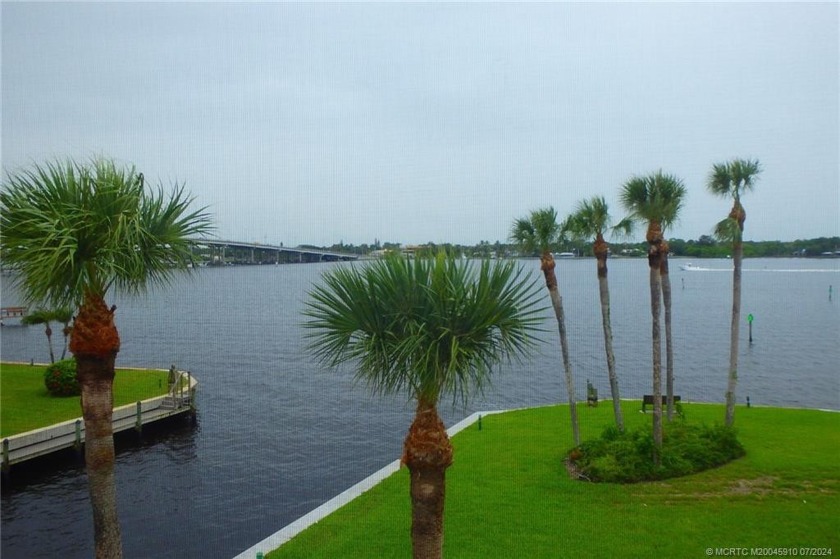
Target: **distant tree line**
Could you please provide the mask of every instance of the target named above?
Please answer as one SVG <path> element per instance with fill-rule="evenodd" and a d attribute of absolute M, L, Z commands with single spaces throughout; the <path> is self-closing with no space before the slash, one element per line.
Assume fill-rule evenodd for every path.
<path fill-rule="evenodd" d="M 750 258 L 765 257 L 817 257 L 827 253 L 840 250 L 840 237 L 819 237 L 819 238 L 789 241 L 743 241 L 744 257 Z M 498 241 L 491 243 L 484 240 L 475 245 L 427 242 L 421 246 L 433 252 L 443 248 L 459 256 L 482 258 L 501 258 L 521 256 L 540 256 L 536 254 L 521 254 L 519 247 L 515 244 Z M 704 258 L 726 258 L 731 256 L 731 243 L 718 241 L 712 235 L 703 235 L 698 239 L 685 240 L 674 238 L 668 239 L 671 255 L 679 257 Z M 352 245 L 341 242 L 321 249 L 351 254 L 368 255 L 378 250 L 399 250 L 407 248 L 399 243 L 375 241 L 371 244 Z M 593 256 L 591 243 L 566 239 L 553 244 L 553 252 L 570 252 L 578 256 Z M 611 243 L 611 256 L 647 256 L 647 242 L 623 243 Z"/>

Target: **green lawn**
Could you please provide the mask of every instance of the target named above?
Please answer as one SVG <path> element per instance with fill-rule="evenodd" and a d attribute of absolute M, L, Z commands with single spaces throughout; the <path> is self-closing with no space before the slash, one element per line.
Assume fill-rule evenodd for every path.
<path fill-rule="evenodd" d="M 840 414 L 808 410 L 765 408 L 739 408 L 735 419 L 748 456 L 720 468 L 682 478 L 629 485 L 595 484 L 570 480 L 562 463 L 564 452 L 571 446 L 568 407 L 557 406 L 484 417 L 482 431 L 474 425 L 453 438 L 456 459 L 447 476 L 444 555 L 455 558 L 521 557 L 706 557 L 707 548 L 753 548 L 828 547 L 840 555 Z M 407 472 L 405 468 L 270 554 L 269 558 L 410 557 L 410 508 Z M 611 420 L 611 406 L 605 401 L 598 408 L 579 407 L 582 438 L 595 437 Z M 722 421 L 725 412 L 722 405 L 683 404 L 688 421 L 711 424 Z M 652 417 L 639 413 L 639 402 L 624 402 L 625 421 L 631 429 Z"/>
<path fill-rule="evenodd" d="M 80 398 L 76 396 L 70 397 L 54 397 L 49 394 L 44 386 L 43 377 L 45 366 L 1 363 L 0 368 L 0 438 L 76 418 L 81 416 Z M 114 385 L 114 403 L 116 407 L 164 394 L 167 389 L 168 371 L 117 369 Z"/>

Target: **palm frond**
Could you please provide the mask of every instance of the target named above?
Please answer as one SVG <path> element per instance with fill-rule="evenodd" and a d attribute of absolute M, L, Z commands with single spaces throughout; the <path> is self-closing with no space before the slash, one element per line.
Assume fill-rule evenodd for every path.
<path fill-rule="evenodd" d="M 111 285 L 130 292 L 142 291 L 151 283 L 167 280 L 176 269 L 184 268 L 190 254 L 185 236 L 207 232 L 210 228 L 210 221 L 205 209 L 189 210 L 193 200 L 185 195 L 183 187 L 178 187 L 167 197 L 160 188 L 157 193 L 146 193 L 142 176 L 132 167 L 119 167 L 110 160 L 98 159 L 86 164 L 56 161 L 8 175 L 0 195 L 3 235 L 0 239 L 0 256 L 20 271 L 18 282 L 29 301 L 44 301 L 54 306 L 77 305 L 87 291 L 103 296 Z"/>
<path fill-rule="evenodd" d="M 51 312 L 45 309 L 36 309 L 25 314 L 20 320 L 21 325 L 36 325 L 45 324 L 55 320 Z"/>
<path fill-rule="evenodd" d="M 733 180 L 727 164 L 714 164 L 707 180 L 707 189 L 713 194 L 723 197 L 727 197 L 731 196 Z"/>
<path fill-rule="evenodd" d="M 436 402 L 445 392 L 464 401 L 472 394 L 481 391 L 498 363 L 506 359 L 521 358 L 533 343 L 532 337 L 538 331 L 543 311 L 539 306 L 539 285 L 514 262 L 497 263 L 483 262 L 477 270 L 472 263 L 460 263 L 450 255 L 441 253 L 433 257 L 409 260 L 396 254 L 366 265 L 336 268 L 325 274 L 321 284 L 311 290 L 304 314 L 310 349 L 323 364 L 332 367 L 349 362 L 355 365 L 357 377 L 377 393 L 409 392 L 415 398 Z"/>
<path fill-rule="evenodd" d="M 516 219 L 513 224 L 510 236 L 511 240 L 520 245 L 521 249 L 527 253 L 539 252 L 543 253 L 549 251 L 559 240 L 561 232 L 561 227 L 557 220 L 557 214 L 553 207 L 548 207 L 532 211 L 528 217 Z"/>
<path fill-rule="evenodd" d="M 753 189 L 758 176 L 763 169 L 758 159 L 740 159 L 736 158 L 724 163 L 714 164 L 707 180 L 707 189 L 715 195 L 727 198 L 739 199 L 741 194 Z"/>
<path fill-rule="evenodd" d="M 735 242 L 741 238 L 741 231 L 739 226 L 737 220 L 729 217 L 727 217 L 716 224 L 713 233 L 714 236 L 717 240 L 727 242 Z"/>
<path fill-rule="evenodd" d="M 592 239 L 607 232 L 611 222 L 608 204 L 603 196 L 595 196 L 589 199 L 580 201 L 577 205 L 574 212 L 564 221 L 565 229 L 571 233 L 576 240 Z"/>
<path fill-rule="evenodd" d="M 627 239 L 631 237 L 634 231 L 635 224 L 633 220 L 625 217 L 613 226 L 610 230 L 612 236 L 621 239 Z"/>
<path fill-rule="evenodd" d="M 665 229 L 676 222 L 683 207 L 687 191 L 681 179 L 673 175 L 664 173 L 660 171 L 646 176 L 634 176 L 623 185 L 620 194 L 621 203 L 628 212 L 627 219 L 645 223 L 657 222 Z"/>

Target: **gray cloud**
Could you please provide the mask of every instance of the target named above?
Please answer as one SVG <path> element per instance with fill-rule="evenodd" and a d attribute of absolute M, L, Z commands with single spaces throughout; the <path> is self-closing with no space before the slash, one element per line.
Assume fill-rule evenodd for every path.
<path fill-rule="evenodd" d="M 691 239 L 708 233 L 729 205 L 706 194 L 703 183 L 711 164 L 735 156 L 760 158 L 765 167 L 756 191 L 746 198 L 748 239 L 787 239 L 840 234 L 838 115 L 838 4 L 430 4 L 2 3 L 2 166 L 8 171 L 44 158 L 106 154 L 131 163 L 165 182 L 182 181 L 215 212 L 221 237 L 288 243 L 372 242 L 374 238 L 410 243 L 430 241 L 473 242 L 505 238 L 512 219 L 549 203 L 565 214 L 581 198 L 604 193 L 620 215 L 615 193 L 626 178 L 662 168 L 686 179 L 690 200 L 672 235 Z"/>

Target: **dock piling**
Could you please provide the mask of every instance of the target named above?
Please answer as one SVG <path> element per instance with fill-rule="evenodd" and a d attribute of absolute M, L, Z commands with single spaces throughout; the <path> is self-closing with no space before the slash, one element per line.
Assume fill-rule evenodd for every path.
<path fill-rule="evenodd" d="M 135 430 L 138 434 L 142 434 L 142 403 L 139 401 L 137 401 L 136 406 L 136 415 Z"/>
<path fill-rule="evenodd" d="M 77 453 L 80 453 L 82 449 L 81 430 L 81 423 L 82 423 L 80 419 L 75 419 L 75 433 L 74 448 Z"/>

